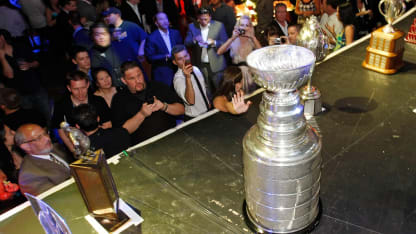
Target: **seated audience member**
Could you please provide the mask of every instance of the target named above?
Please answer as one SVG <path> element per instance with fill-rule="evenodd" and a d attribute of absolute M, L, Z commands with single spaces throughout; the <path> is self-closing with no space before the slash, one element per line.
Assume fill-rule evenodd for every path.
<path fill-rule="evenodd" d="M 158 12 L 155 17 L 155 22 L 157 29 L 150 34 L 145 44 L 145 54 L 148 60 L 152 65 L 152 79 L 156 81 L 162 82 L 171 87 L 172 82 L 176 69 L 172 62 L 171 53 L 172 47 L 178 44 L 182 44 L 183 40 L 178 30 L 172 29 L 169 28 L 169 21 L 166 14 L 162 12 Z"/>
<path fill-rule="evenodd" d="M 37 124 L 43 127 L 46 127 L 47 121 L 42 114 L 32 109 L 25 109 L 21 108 L 21 98 L 17 91 L 13 89 L 9 88 L 0 88 L 0 107 L 4 112 L 5 115 L 3 119 L 5 124 L 13 130 L 16 131 L 18 127 L 26 123 L 32 123 Z"/>
<path fill-rule="evenodd" d="M 242 89 L 243 85 L 242 73 L 239 67 L 234 66 L 230 66 L 225 70 L 224 74 L 224 78 L 219 89 L 216 96 L 213 101 L 214 107 L 219 110 L 223 112 L 228 112 L 235 115 L 240 114 L 246 112 L 251 104 L 251 101 L 245 102 L 244 97 L 244 93 Z"/>
<path fill-rule="evenodd" d="M 323 5 L 324 11 L 324 12 L 321 17 L 320 24 L 321 28 L 322 28 L 324 33 L 328 36 L 330 44 L 329 43 L 329 48 L 332 49 L 335 47 L 336 41 L 336 36 L 334 36 L 328 29 L 329 28 L 333 28 L 334 32 L 335 35 L 341 34 L 343 30 L 343 26 L 337 15 L 337 9 L 339 1 L 337 0 L 326 0 Z"/>
<path fill-rule="evenodd" d="M 88 29 L 84 28 L 83 23 L 82 25 L 81 20 L 80 13 L 77 11 L 73 11 L 69 12 L 69 23 L 72 27 L 73 28 L 73 32 L 72 36 L 73 40 L 72 44 L 77 46 L 81 46 L 86 48 L 89 49 L 93 46 L 93 43 L 90 37 L 90 33 Z"/>
<path fill-rule="evenodd" d="M 225 29 L 224 25 L 220 22 L 211 19 L 211 11 L 205 8 L 200 8 L 198 11 L 198 22 L 192 23 L 190 24 L 184 44 L 192 50 L 192 64 L 200 68 L 203 74 L 208 88 L 207 90 L 209 99 L 211 99 L 219 86 L 223 76 L 223 72 L 226 67 L 226 61 L 224 55 L 218 55 L 216 51 L 220 48 L 222 44 L 226 42 L 228 38 Z"/>
<path fill-rule="evenodd" d="M 73 116 L 75 121 L 75 126 L 81 130 L 89 137 L 90 141 L 90 146 L 92 150 L 103 149 L 106 157 L 107 158 L 111 157 L 117 154 L 126 149 L 130 146 L 130 136 L 127 130 L 123 128 L 114 128 L 102 129 L 99 125 L 99 117 L 97 113 L 93 107 L 87 104 L 82 104 L 74 108 L 73 112 Z"/>
<path fill-rule="evenodd" d="M 97 88 L 95 92 L 94 91 L 94 95 L 102 97 L 106 102 L 109 107 L 111 107 L 111 103 L 114 95 L 117 93 L 117 89 L 112 84 L 112 79 L 110 73 L 104 68 L 95 68 L 93 72 L 93 76 L 94 82 Z"/>
<path fill-rule="evenodd" d="M 91 69 L 91 61 L 89 56 L 88 51 L 85 47 L 80 46 L 76 46 L 72 49 L 71 54 L 71 62 L 77 66 L 76 69 L 77 70 L 81 71 L 88 75 L 90 82 L 92 82 Z"/>
<path fill-rule="evenodd" d="M 55 103 L 54 113 L 52 118 L 51 125 L 53 129 L 58 129 L 58 133 L 61 139 L 71 152 L 74 152 L 74 148 L 70 140 L 63 129 L 60 129 L 60 124 L 64 121 L 68 122 L 70 126 L 75 126 L 75 122 L 72 115 L 72 112 L 75 107 L 81 104 L 89 104 L 93 106 L 97 111 L 100 118 L 100 125 L 104 128 L 110 128 L 112 125 L 110 120 L 111 116 L 110 110 L 107 105 L 104 99 L 100 97 L 94 95 L 88 94 L 88 89 L 90 84 L 88 78 L 86 74 L 80 71 L 73 71 L 68 74 L 67 79 L 67 88 L 69 92 L 68 94 L 64 96 L 61 100 Z"/>
<path fill-rule="evenodd" d="M 128 88 L 119 92 L 113 97 L 111 106 L 113 126 L 118 127 L 122 127 L 128 130 L 131 136 L 132 144 L 137 144 L 166 130 L 176 126 L 176 121 L 174 116 L 184 115 L 184 107 L 176 93 L 163 83 L 153 81 L 146 83 L 142 72 L 135 61 L 124 62 L 121 68 L 123 76 L 121 80 Z"/>
<path fill-rule="evenodd" d="M 247 65 L 246 60 L 249 53 L 256 49 L 261 48 L 261 44 L 257 39 L 254 34 L 254 29 L 251 21 L 249 17 L 244 14 L 238 21 L 235 27 L 231 38 L 226 41 L 217 51 L 218 54 L 223 54 L 229 49 L 233 64 L 239 66 L 243 73 L 244 85 L 243 89 L 245 93 L 251 93 L 256 87 L 256 85 L 252 79 L 252 76 Z"/>
<path fill-rule="evenodd" d="M 21 97 L 21 107 L 28 109 L 34 109 L 40 112 L 45 119 L 49 119 L 50 113 L 47 93 L 40 83 L 40 78 L 37 69 L 40 64 L 29 47 L 24 44 L 21 44 L 16 41 L 13 42 L 9 32 L 0 28 L 0 80 L 6 87 L 14 89 L 20 93 Z"/>
<path fill-rule="evenodd" d="M 121 62 L 130 61 L 137 61 L 140 65 L 139 57 L 144 57 L 144 46 L 146 39 L 147 35 L 145 31 L 133 22 L 126 21 L 121 19 L 121 13 L 119 9 L 114 7 L 111 7 L 102 13 L 102 14 L 107 25 L 111 25 L 115 27 L 111 30 L 112 36 L 112 45 L 120 56 Z"/>
<path fill-rule="evenodd" d="M 0 122 L 0 139 L 3 144 L 0 147 L 1 156 L 0 163 L 0 168 L 6 175 L 9 180 L 15 183 L 18 177 L 18 172 L 21 166 L 22 160 L 23 162 L 23 157 L 20 151 L 16 147 L 14 141 L 15 132 L 6 125 Z"/>
<path fill-rule="evenodd" d="M 21 165 L 18 178 L 20 188 L 23 193 L 29 193 L 33 195 L 38 195 L 50 188 L 61 183 L 70 178 L 70 169 L 68 163 L 72 162 L 71 156 L 63 150 L 59 149 L 59 145 L 53 145 L 47 131 L 39 126 L 34 124 L 25 124 L 18 128 L 15 135 L 15 139 L 16 145 L 20 147 L 26 154 Z"/>
<path fill-rule="evenodd" d="M 344 27 L 342 32 L 338 34 L 335 34 L 335 30 L 334 27 L 327 26 L 327 28 L 336 39 L 334 51 L 339 49 L 347 45 L 351 44 L 354 40 L 355 26 L 354 27 L 355 20 L 354 22 L 355 18 L 352 8 L 351 3 L 350 5 L 349 1 L 338 6 L 337 10 L 338 14 L 338 18 L 341 22 L 343 26 Z"/>
<path fill-rule="evenodd" d="M 179 97 L 184 101 L 185 109 L 185 121 L 206 112 L 210 109 L 210 105 L 209 100 L 207 97 L 207 93 L 204 78 L 201 72 L 197 67 L 193 66 L 190 62 L 190 56 L 186 49 L 185 45 L 177 45 L 172 48 L 172 53 L 173 63 L 179 67 L 174 77 L 173 84 L 175 90 Z"/>
<path fill-rule="evenodd" d="M 23 158 L 24 153 L 22 152 L 15 146 L 14 141 L 15 132 L 2 123 L 0 121 L 0 139 L 2 143 L 0 143 L 0 183 L 7 182 L 1 186 L 5 188 L 0 190 L 0 212 L 3 212 L 25 201 L 25 198 L 18 193 L 17 193 L 19 189 L 17 185 L 18 181 L 18 175 L 19 171 Z M 12 183 L 7 183 L 10 181 Z"/>
<path fill-rule="evenodd" d="M 105 67 L 111 74 L 113 80 L 113 84 L 117 87 L 123 86 L 123 84 L 120 80 L 121 76 L 120 68 L 121 62 L 120 56 L 116 50 L 111 43 L 111 35 L 108 27 L 104 23 L 98 22 L 91 26 L 91 32 L 94 44 L 90 50 L 91 68 Z"/>
<path fill-rule="evenodd" d="M 292 45 L 296 45 L 297 43 L 297 37 L 301 28 L 301 25 L 298 24 L 288 25 L 288 39 L 287 43 Z"/>

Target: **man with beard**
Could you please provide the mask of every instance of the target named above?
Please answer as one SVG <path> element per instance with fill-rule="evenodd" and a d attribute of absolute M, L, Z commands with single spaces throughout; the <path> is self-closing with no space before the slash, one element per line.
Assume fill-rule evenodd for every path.
<path fill-rule="evenodd" d="M 171 87 L 174 74 L 176 70 L 175 66 L 172 64 L 171 51 L 174 46 L 178 44 L 182 44 L 183 40 L 178 30 L 172 29 L 169 28 L 169 21 L 166 14 L 162 12 L 158 12 L 155 17 L 155 23 L 158 29 L 153 32 L 149 37 L 146 43 L 145 48 L 145 54 L 148 60 L 152 65 L 152 79 L 157 81 L 162 82 Z"/>
<path fill-rule="evenodd" d="M 73 161 L 70 155 L 61 150 L 56 146 L 52 145 L 51 140 L 46 130 L 35 124 L 25 124 L 18 128 L 15 137 L 16 146 L 18 146 L 27 153 L 22 162 L 19 173 L 19 179 L 18 179 L 20 188 L 23 193 L 29 193 L 33 195 L 37 195 L 58 184 L 70 178 L 70 174 L 69 163 Z"/>
<path fill-rule="evenodd" d="M 128 88 L 117 93 L 113 98 L 111 106 L 112 115 L 112 119 L 114 127 L 123 127 L 130 133 L 132 144 L 137 144 L 166 130 L 176 126 L 176 121 L 174 116 L 184 115 L 184 107 L 180 99 L 172 89 L 162 83 L 152 81 L 146 84 L 143 74 L 137 63 L 133 61 L 122 63 L 121 69 L 123 76 L 121 80 Z"/>
<path fill-rule="evenodd" d="M 77 106 L 81 104 L 89 104 L 94 107 L 97 111 L 100 118 L 100 124 L 103 129 L 111 128 L 111 120 L 110 122 L 111 115 L 110 111 L 105 101 L 102 97 L 97 96 L 88 94 L 88 89 L 90 84 L 88 78 L 86 74 L 80 71 L 74 71 L 69 73 L 67 77 L 67 88 L 69 93 L 66 95 L 58 102 L 55 105 L 54 113 L 52 119 L 52 128 L 58 129 L 58 133 L 64 143 L 72 153 L 75 151 L 74 147 L 72 143 L 68 137 L 63 129 L 60 129 L 60 123 L 64 121 L 68 122 L 70 126 L 75 126 L 75 121 L 72 115 L 73 109 Z"/>

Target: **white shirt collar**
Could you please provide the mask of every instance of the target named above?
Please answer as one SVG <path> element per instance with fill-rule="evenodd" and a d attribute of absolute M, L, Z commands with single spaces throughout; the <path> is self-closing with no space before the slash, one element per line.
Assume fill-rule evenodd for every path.
<path fill-rule="evenodd" d="M 134 5 L 127 0 L 126 3 L 136 10 L 137 9 L 138 9 L 137 5 L 135 3 Z"/>
<path fill-rule="evenodd" d="M 49 154 L 45 155 L 32 155 L 34 154 L 30 155 L 36 158 L 48 160 L 50 160 L 50 155 Z"/>

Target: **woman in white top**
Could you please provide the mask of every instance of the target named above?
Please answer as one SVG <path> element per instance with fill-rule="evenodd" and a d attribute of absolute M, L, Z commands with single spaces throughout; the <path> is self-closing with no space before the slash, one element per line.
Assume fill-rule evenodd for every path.
<path fill-rule="evenodd" d="M 245 93 L 251 93 L 256 86 L 252 80 L 251 75 L 247 66 L 246 61 L 247 56 L 255 49 L 261 48 L 261 44 L 257 39 L 254 34 L 254 28 L 251 21 L 249 16 L 243 14 L 237 22 L 232 35 L 216 52 L 220 55 L 226 53 L 230 48 L 230 55 L 232 59 L 232 64 L 239 66 L 242 71 L 243 75 L 244 85 L 243 89 Z"/>

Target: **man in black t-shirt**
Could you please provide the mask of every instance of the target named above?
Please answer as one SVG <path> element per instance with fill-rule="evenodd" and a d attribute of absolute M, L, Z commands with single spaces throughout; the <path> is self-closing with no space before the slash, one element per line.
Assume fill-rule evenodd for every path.
<path fill-rule="evenodd" d="M 104 99 L 100 97 L 93 95 L 88 95 L 88 88 L 90 84 L 87 76 L 84 72 L 80 71 L 73 71 L 68 74 L 67 79 L 67 88 L 69 93 L 63 97 L 60 101 L 55 104 L 54 112 L 51 123 L 51 128 L 58 129 L 58 133 L 62 140 L 71 152 L 74 152 L 74 148 L 71 142 L 65 133 L 63 129 L 60 129 L 60 123 L 64 121 L 68 122 L 70 126 L 75 126 L 75 122 L 72 116 L 73 108 L 81 104 L 89 104 L 95 108 L 100 118 L 100 124 L 104 129 L 111 128 L 112 125 L 110 120 L 111 116 L 110 110 Z"/>
<path fill-rule="evenodd" d="M 74 108 L 73 112 L 73 116 L 75 121 L 75 126 L 80 129 L 89 137 L 90 141 L 90 148 L 93 150 L 103 149 L 106 157 L 107 158 L 111 157 L 117 154 L 126 149 L 130 146 L 130 136 L 127 130 L 123 128 L 114 128 L 102 129 L 99 125 L 99 117 L 95 109 L 91 106 L 87 104 L 82 104 Z"/>
<path fill-rule="evenodd" d="M 139 143 L 168 129 L 176 126 L 176 121 L 174 116 L 184 114 L 184 106 L 176 93 L 163 83 L 155 82 L 146 83 L 144 79 L 143 74 L 137 63 L 133 61 L 122 63 L 121 69 L 122 75 L 121 81 L 127 86 L 127 89 L 117 93 L 113 98 L 111 106 L 112 116 L 112 122 L 115 127 L 122 127 L 128 130 L 131 135 L 131 139 L 133 144 Z"/>

